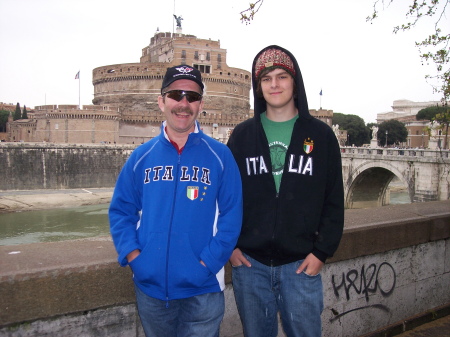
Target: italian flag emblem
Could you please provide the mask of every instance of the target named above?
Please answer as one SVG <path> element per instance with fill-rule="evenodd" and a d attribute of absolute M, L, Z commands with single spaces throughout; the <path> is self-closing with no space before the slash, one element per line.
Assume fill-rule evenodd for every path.
<path fill-rule="evenodd" d="M 197 186 L 188 186 L 187 189 L 187 196 L 190 200 L 194 200 L 198 198 L 199 192 L 199 187 Z"/>
<path fill-rule="evenodd" d="M 303 147 L 306 154 L 308 154 L 312 152 L 314 147 L 314 142 L 309 138 L 307 139 L 305 139 Z"/>

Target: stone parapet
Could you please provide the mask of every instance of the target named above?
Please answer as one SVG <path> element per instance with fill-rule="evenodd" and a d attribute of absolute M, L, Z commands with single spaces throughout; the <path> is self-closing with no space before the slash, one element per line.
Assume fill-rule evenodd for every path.
<path fill-rule="evenodd" d="M 325 336 L 358 336 L 391 324 L 401 319 L 450 302 L 450 238 L 450 201 L 435 202 L 346 211 L 344 236 L 336 255 L 327 262 L 322 274 L 324 289 L 325 308 L 322 318 Z M 94 239 L 0 247 L 0 336 L 12 336 L 61 335 L 63 327 L 65 335 L 90 336 L 103 329 L 102 336 L 142 336 L 134 304 L 134 295 L 130 269 L 118 267 L 116 252 L 110 238 L 92 238 Z M 227 266 L 227 308 L 221 331 L 221 336 L 241 336 L 241 329 L 230 286 L 231 267 Z M 90 333 L 81 334 L 79 329 L 88 329 Z"/>

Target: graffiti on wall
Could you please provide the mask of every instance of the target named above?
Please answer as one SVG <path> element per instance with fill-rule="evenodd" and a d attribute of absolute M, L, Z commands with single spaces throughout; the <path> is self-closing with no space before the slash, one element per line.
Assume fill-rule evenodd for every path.
<path fill-rule="evenodd" d="M 392 265 L 386 262 L 384 262 L 379 265 L 372 263 L 367 267 L 363 265 L 360 271 L 353 269 L 347 272 L 343 272 L 341 276 L 332 275 L 332 284 L 334 293 L 337 298 L 340 298 L 345 295 L 346 300 L 349 301 L 354 295 L 358 296 L 363 294 L 368 304 L 370 297 L 368 296 L 379 292 L 384 298 L 389 296 L 394 292 L 396 281 L 396 274 Z M 336 315 L 329 321 L 333 321 L 351 312 L 368 308 L 377 308 L 384 311 L 389 312 L 389 309 L 385 306 L 381 304 L 370 304 L 350 310 L 340 314 L 333 309 L 333 313 Z"/>

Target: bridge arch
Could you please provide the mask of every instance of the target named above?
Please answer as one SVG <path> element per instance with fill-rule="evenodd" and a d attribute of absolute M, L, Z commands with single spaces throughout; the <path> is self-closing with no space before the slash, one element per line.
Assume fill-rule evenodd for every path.
<path fill-rule="evenodd" d="M 395 176 L 408 188 L 408 192 L 411 202 L 414 195 L 414 184 L 409 183 L 408 178 L 394 166 L 388 162 L 372 161 L 366 161 L 351 171 L 345 185 L 345 200 L 346 208 L 362 208 L 383 206 L 389 203 L 387 196 L 388 186 Z"/>

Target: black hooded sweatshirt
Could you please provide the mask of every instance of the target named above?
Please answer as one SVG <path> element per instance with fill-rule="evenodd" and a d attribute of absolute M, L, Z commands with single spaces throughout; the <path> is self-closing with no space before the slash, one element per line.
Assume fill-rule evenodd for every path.
<path fill-rule="evenodd" d="M 302 77 L 297 61 L 290 52 L 278 46 L 269 46 L 260 51 L 254 60 L 252 68 L 252 80 L 254 96 L 254 117 L 243 122 L 236 126 L 231 135 L 228 144 L 238 164 L 242 178 L 244 207 L 242 230 L 236 247 L 258 261 L 266 265 L 277 266 L 303 259 L 311 252 L 323 262 L 334 254 L 342 236 L 344 221 L 344 198 L 340 149 L 336 136 L 328 125 L 310 115 Z M 295 123 L 289 147 L 287 151 L 279 193 L 277 193 L 273 176 L 268 142 L 261 121 L 260 114 L 266 111 L 266 101 L 256 95 L 257 80 L 255 76 L 255 64 L 260 54 L 270 48 L 277 48 L 289 55 L 295 66 L 295 80 L 297 91 L 295 102 L 299 116 Z"/>

